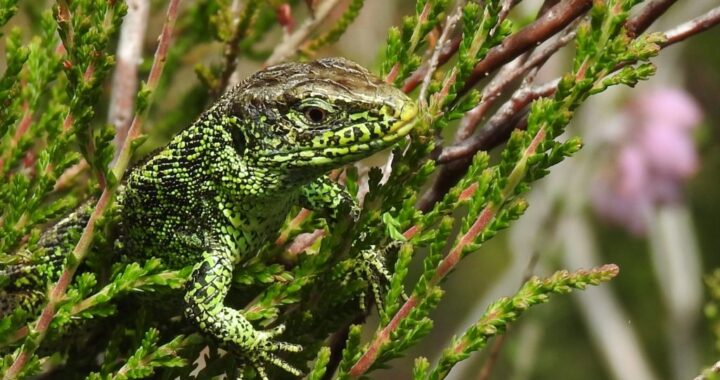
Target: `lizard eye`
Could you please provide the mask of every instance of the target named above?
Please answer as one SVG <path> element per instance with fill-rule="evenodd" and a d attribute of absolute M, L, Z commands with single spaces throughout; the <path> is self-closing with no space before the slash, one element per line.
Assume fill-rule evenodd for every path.
<path fill-rule="evenodd" d="M 304 114 L 307 120 L 312 123 L 317 124 L 324 122 L 327 118 L 327 111 L 319 107 L 311 106 L 304 109 Z"/>

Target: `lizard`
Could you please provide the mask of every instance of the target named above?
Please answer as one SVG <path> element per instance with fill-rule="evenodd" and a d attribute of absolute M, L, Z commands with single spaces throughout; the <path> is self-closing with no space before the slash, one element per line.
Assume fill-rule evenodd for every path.
<path fill-rule="evenodd" d="M 264 365 L 272 364 L 298 376 L 300 372 L 278 357 L 276 353 L 300 351 L 301 346 L 276 340 L 283 330 L 282 325 L 270 330 L 258 330 L 238 311 L 223 304 L 230 287 L 234 267 L 256 254 L 263 244 L 277 234 L 291 207 L 297 205 L 321 212 L 326 218 L 336 219 L 341 209 L 358 210 L 353 197 L 343 188 L 325 175 L 328 171 L 359 160 L 391 146 L 409 133 L 416 123 L 418 110 L 415 102 L 398 89 L 376 77 L 360 65 L 342 58 L 325 58 L 303 63 L 286 63 L 269 67 L 250 76 L 228 91 L 188 127 L 173 137 L 167 145 L 130 170 L 117 191 L 118 234 L 116 249 L 134 260 L 160 258 L 168 268 L 194 267 L 184 290 L 183 305 L 185 317 L 200 330 L 241 355 L 265 378 Z M 9 266 L 0 269 L 0 275 L 16 280 L 16 292 L 6 289 L 0 295 L 0 315 L 15 307 L 27 307 L 42 301 L 43 293 L 27 285 L 31 273 L 46 272 L 42 287 L 58 278 L 66 253 L 57 248 L 62 237 L 73 226 L 82 226 L 87 220 L 88 210 L 80 210 L 60 222 L 39 240 L 47 250 L 43 262 L 33 266 Z"/>

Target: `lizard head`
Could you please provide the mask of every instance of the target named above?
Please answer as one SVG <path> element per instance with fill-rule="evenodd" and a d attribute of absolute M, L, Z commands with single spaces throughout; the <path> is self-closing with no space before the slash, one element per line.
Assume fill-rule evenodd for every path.
<path fill-rule="evenodd" d="M 391 145 L 407 134 L 414 126 L 417 107 L 413 101 L 398 89 L 385 83 L 357 64 L 342 58 L 327 58 L 305 63 L 290 63 L 272 66 L 249 77 L 225 95 L 226 104 L 231 107 L 230 112 L 240 120 L 234 134 L 237 144 L 243 144 L 243 153 L 269 166 L 281 167 L 290 170 L 297 168 L 304 170 L 314 167 L 321 169 L 333 168 L 368 156 Z"/>

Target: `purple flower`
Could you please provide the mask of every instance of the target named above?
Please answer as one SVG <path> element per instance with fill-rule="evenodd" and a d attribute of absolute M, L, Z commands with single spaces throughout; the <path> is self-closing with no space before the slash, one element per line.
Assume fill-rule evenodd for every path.
<path fill-rule="evenodd" d="M 698 169 L 699 161 L 692 137 L 692 132 L 701 120 L 701 112 L 695 101 L 686 92 L 676 89 L 659 89 L 644 94 L 629 104 L 626 112 L 628 122 L 624 140 L 617 145 L 617 154 L 612 164 L 599 179 L 593 194 L 593 205 L 597 213 L 602 217 L 623 226 L 634 234 L 643 234 L 647 228 L 647 217 L 652 208 L 659 204 L 680 201 L 682 194 L 682 186 Z"/>

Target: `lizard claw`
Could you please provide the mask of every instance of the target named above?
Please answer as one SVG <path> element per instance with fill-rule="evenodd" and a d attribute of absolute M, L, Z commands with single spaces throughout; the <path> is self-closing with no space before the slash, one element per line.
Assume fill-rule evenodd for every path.
<path fill-rule="evenodd" d="M 284 342 L 278 342 L 271 339 L 282 334 L 285 330 L 285 326 L 282 324 L 270 330 L 259 332 L 261 342 L 259 346 L 263 351 L 270 352 L 284 351 L 285 352 L 302 352 L 302 347 L 301 345 Z"/>
<path fill-rule="evenodd" d="M 244 360 L 254 368 L 260 378 L 264 380 L 269 380 L 265 368 L 268 363 L 276 366 L 296 376 L 301 376 L 302 372 L 287 362 L 276 355 L 277 352 L 298 352 L 302 351 L 302 346 L 295 344 L 273 340 L 275 337 L 282 334 L 285 329 L 285 325 L 280 325 L 270 330 L 264 331 L 257 331 L 254 339 L 256 343 L 250 347 L 244 347 L 237 344 L 233 346 L 233 352 Z"/>
<path fill-rule="evenodd" d="M 385 290 L 390 281 L 391 276 L 387 269 L 383 252 L 379 252 L 374 246 L 366 250 L 363 250 L 357 258 L 353 260 L 355 264 L 354 268 L 347 274 L 344 281 L 348 281 L 352 278 L 359 278 L 366 282 L 372 294 L 374 301 L 380 310 L 383 305 L 383 298 Z M 366 290 L 360 293 L 360 306 L 364 311 L 366 304 Z"/>
<path fill-rule="evenodd" d="M 359 207 L 356 203 L 352 203 L 350 207 L 349 214 L 352 219 L 353 222 L 358 222 L 360 218 L 362 212 L 362 208 Z"/>

